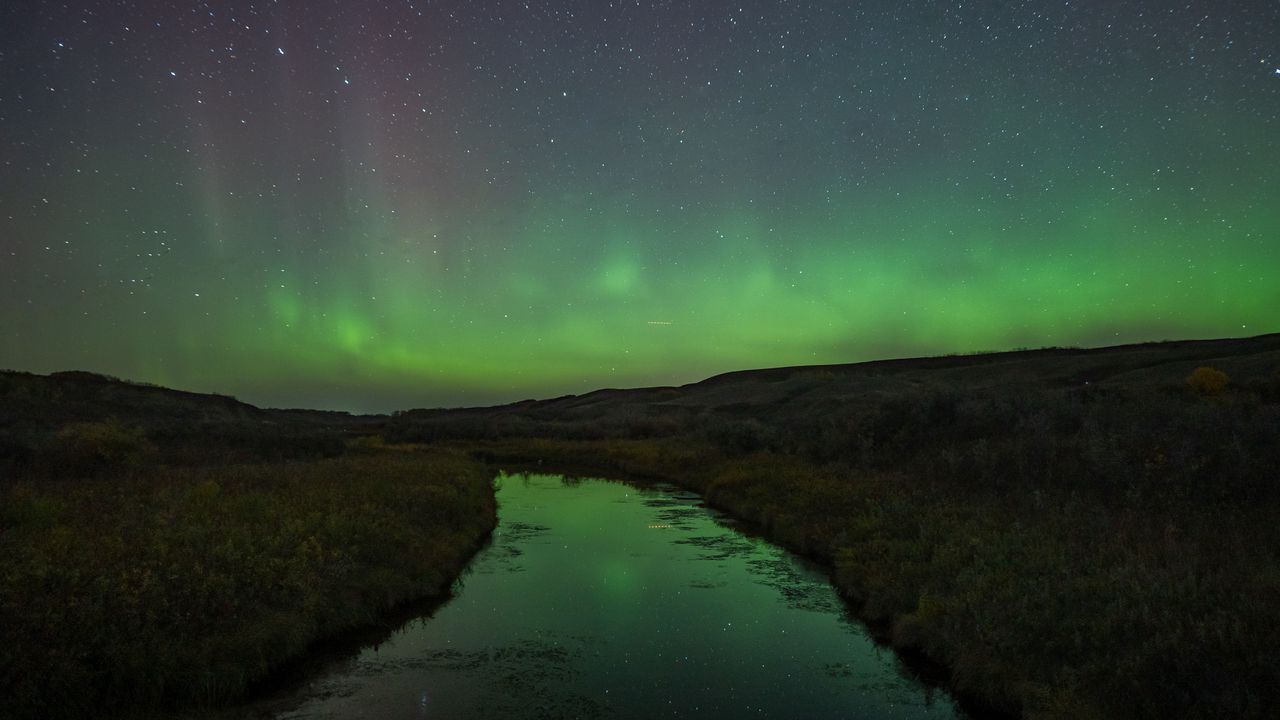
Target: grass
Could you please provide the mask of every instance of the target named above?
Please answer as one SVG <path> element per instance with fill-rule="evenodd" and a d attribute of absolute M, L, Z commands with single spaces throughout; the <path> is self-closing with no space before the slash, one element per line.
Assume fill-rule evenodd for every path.
<path fill-rule="evenodd" d="M 1211 394 L 1179 383 L 1083 392 L 1057 388 L 1004 392 L 933 387 L 799 425 L 758 422 L 745 441 L 740 418 L 703 433 L 662 439 L 562 440 L 538 438 L 480 442 L 474 452 L 497 466 L 675 481 L 704 494 L 708 502 L 759 524 L 769 537 L 830 563 L 836 586 L 885 639 L 901 649 L 922 652 L 950 669 L 953 689 L 991 711 L 1031 718 L 1263 718 L 1280 697 L 1280 526 L 1275 521 L 1280 485 L 1280 405 L 1272 383 L 1229 389 L 1218 383 Z"/>
<path fill-rule="evenodd" d="M 0 375 L 0 478 L 0 515 L 0 714 L 31 717 L 97 715 L 105 708 L 202 706 L 223 703 L 322 636 L 366 623 L 401 600 L 442 592 L 494 519 L 489 467 L 676 482 L 703 493 L 710 503 L 757 523 L 769 537 L 829 563 L 836 586 L 880 635 L 899 648 L 923 653 L 950 669 L 952 688 L 988 708 L 1030 718 L 1263 718 L 1280 702 L 1280 441 L 1280 335 L 1247 339 L 1146 345 L 1086 351 L 1059 350 L 735 373 L 679 388 L 606 391 L 487 409 L 405 412 L 386 419 L 261 410 L 228 399 L 122 384 L 95 376 Z"/>
<path fill-rule="evenodd" d="M 0 486 L 0 649 L 0 688 L 6 716 L 54 718 L 95 716 L 112 710 L 216 705 L 230 701 L 285 662 L 305 653 L 314 640 L 371 622 L 396 604 L 444 592 L 496 521 L 491 480 L 479 465 L 454 452 L 402 453 L 368 450 L 333 459 L 194 467 L 145 465 L 117 475 L 19 481 Z"/>

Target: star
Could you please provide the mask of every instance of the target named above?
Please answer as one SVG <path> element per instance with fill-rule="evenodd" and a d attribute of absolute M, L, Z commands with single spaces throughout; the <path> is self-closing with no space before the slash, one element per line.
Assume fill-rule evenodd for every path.
<path fill-rule="evenodd" d="M 559 5 L 474 0 L 474 13 L 411 12 L 405 3 L 320 3 L 345 10 L 336 24 L 328 11 L 290 13 L 279 3 L 256 3 L 254 27 L 168 3 L 142 1 L 150 21 L 126 27 L 68 10 L 94 2 L 10 3 L 20 21 L 0 23 L 0 42 L 23 73 L 0 79 L 0 136 L 22 150 L 0 154 L 0 172 L 25 182 L 0 184 L 0 229 L 7 272 L 0 272 L 0 329 L 43 327 L 45 349 L 97 344 L 104 362 L 134 376 L 150 371 L 135 358 L 164 354 L 178 366 L 222 372 L 219 388 L 236 393 L 252 357 L 298 371 L 297 384 L 323 385 L 361 362 L 437 388 L 412 402 L 462 401 L 464 387 L 497 388 L 520 368 L 541 368 L 528 396 L 586 388 L 616 363 L 620 381 L 647 383 L 748 366 L 873 359 L 906 346 L 925 354 L 1004 346 L 1008 337 L 1072 343 L 1198 335 L 1277 329 L 1267 301 L 1280 293 L 1280 273 L 1263 274 L 1280 232 L 1268 193 L 1280 184 L 1280 82 L 1275 2 L 1223 3 L 1214 20 L 1236 50 L 1187 57 L 1127 52 L 1158 37 L 1196 37 L 1201 19 L 1178 3 L 1166 14 L 1117 5 L 1000 17 L 960 0 L 946 0 L 947 32 L 893 20 L 899 2 L 710 4 L 696 17 L 674 17 L 659 3 L 600 3 L 590 14 L 569 16 Z M 79 334 L 82 298 L 68 289 L 143 270 L 156 273 L 154 296 L 186 300 L 151 308 L 152 329 Z M 196 353 L 182 343 L 194 298 L 232 348 L 225 357 Z M 1200 132 L 1196 107 L 1168 108 L 1169 97 L 1201 97 L 1200 86 L 1218 88 L 1212 132 Z M 0 366 L 46 363 L 37 347 L 0 344 Z M 142 244 L 140 222 L 172 223 L 164 247 Z M 257 329 L 269 316 L 303 330 L 287 343 Z M 1168 144 L 1126 142 L 1143 128 L 1180 129 Z M 615 329 L 646 331 L 644 353 L 611 342 Z M 104 294 L 95 313 L 124 317 L 137 308 Z M 37 293 L 46 315 L 24 314 L 13 293 Z M 276 257 L 288 265 L 286 287 L 263 277 Z M 1206 248 L 1192 267 L 1179 260 L 1188 248 Z M 1188 307 L 1201 324 L 1169 320 Z M 521 307 L 505 320 L 490 307 Z M 494 349 L 499 331 L 511 352 Z M 1183 290 L 1212 287 L 1211 298 Z"/>

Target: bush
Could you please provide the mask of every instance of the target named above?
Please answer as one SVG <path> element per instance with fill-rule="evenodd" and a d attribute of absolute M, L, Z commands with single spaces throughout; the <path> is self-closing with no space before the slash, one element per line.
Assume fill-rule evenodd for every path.
<path fill-rule="evenodd" d="M 1225 389 L 1229 381 L 1229 377 L 1226 373 L 1214 368 L 1206 366 L 1202 366 L 1195 369 L 1185 380 L 1186 384 L 1196 393 L 1205 396 L 1215 396 L 1221 394 Z"/>
<path fill-rule="evenodd" d="M 139 466 L 155 454 L 155 447 L 149 440 L 141 428 L 125 426 L 112 418 L 104 421 L 72 423 L 65 426 L 59 431 L 46 451 L 48 456 L 47 465 L 64 473 L 77 476 L 95 475 Z"/>
<path fill-rule="evenodd" d="M 770 448 L 774 443 L 771 430 L 758 420 L 753 419 L 741 420 L 735 419 L 709 418 L 705 423 L 703 430 L 704 437 L 723 452 L 736 456 L 746 455 L 764 449 Z"/>

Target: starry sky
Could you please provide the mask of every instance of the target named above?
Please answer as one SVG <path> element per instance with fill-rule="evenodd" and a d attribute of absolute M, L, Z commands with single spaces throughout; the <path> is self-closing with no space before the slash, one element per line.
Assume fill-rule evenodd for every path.
<path fill-rule="evenodd" d="M 727 370 L 995 349 L 1261 334 L 1280 330 L 1280 10 L 1273 0 L 1149 2 L 1085 0 L 571 1 L 287 0 L 269 1 L 17 0 L 0 6 L 0 367 L 39 372 L 77 368 L 193 390 L 225 392 L 260 405 L 370 410 L 502 402 L 610 387 L 683 383 Z"/>

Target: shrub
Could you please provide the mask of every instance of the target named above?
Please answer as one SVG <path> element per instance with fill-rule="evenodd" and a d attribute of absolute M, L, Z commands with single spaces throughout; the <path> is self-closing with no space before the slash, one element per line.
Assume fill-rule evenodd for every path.
<path fill-rule="evenodd" d="M 772 433 L 763 423 L 754 419 L 743 420 L 718 418 L 709 418 L 704 427 L 704 437 L 721 450 L 731 455 L 744 455 L 768 448 L 773 444 Z"/>
<path fill-rule="evenodd" d="M 114 418 L 103 421 L 73 423 L 65 426 L 59 431 L 46 451 L 48 458 L 48 466 L 64 473 L 80 476 L 96 474 L 139 466 L 155 453 L 155 448 L 141 428 L 124 426 Z"/>
<path fill-rule="evenodd" d="M 1228 375 L 1224 372 L 1208 366 L 1203 366 L 1195 369 L 1185 380 L 1188 386 L 1196 393 L 1205 396 L 1213 396 L 1221 394 L 1225 389 L 1229 381 Z"/>

